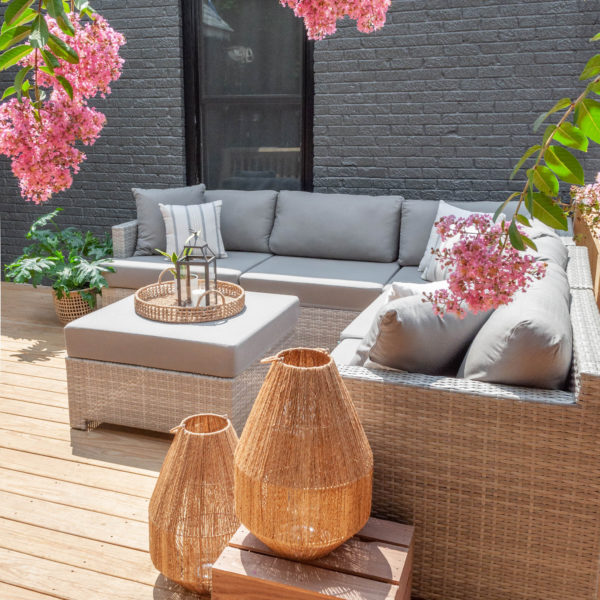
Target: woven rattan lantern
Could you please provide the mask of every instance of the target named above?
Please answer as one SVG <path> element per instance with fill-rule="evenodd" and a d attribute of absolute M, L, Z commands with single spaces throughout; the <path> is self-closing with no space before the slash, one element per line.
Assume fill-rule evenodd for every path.
<path fill-rule="evenodd" d="M 332 359 L 326 351 L 299 348 L 283 351 L 271 359 L 272 364 L 245 426 L 235 456 L 235 499 L 236 513 L 242 523 L 262 541 L 281 556 L 304 560 L 310 560 L 327 554 L 359 531 L 369 518 L 371 506 L 373 463 L 372 452 L 348 392 Z"/>
<path fill-rule="evenodd" d="M 203 272 L 203 292 L 200 297 L 207 307 L 211 304 L 211 291 L 217 290 L 217 266 L 216 255 L 209 247 L 200 231 L 195 231 L 189 236 L 184 244 L 184 248 L 176 263 L 177 300 L 180 307 L 192 304 L 193 298 L 191 287 L 191 267 L 196 266 L 201 268 Z M 185 274 L 185 289 L 182 289 L 182 269 Z M 218 301 L 214 297 L 213 302 Z"/>
<path fill-rule="evenodd" d="M 233 458 L 238 439 L 230 420 L 225 417 L 212 414 L 202 414 L 189 417 L 173 430 L 176 434 L 165 460 L 149 505 L 150 556 L 155 567 L 168 578 L 193 591 L 203 594 L 210 593 L 212 585 L 212 565 L 240 525 L 234 512 L 233 469 Z"/>

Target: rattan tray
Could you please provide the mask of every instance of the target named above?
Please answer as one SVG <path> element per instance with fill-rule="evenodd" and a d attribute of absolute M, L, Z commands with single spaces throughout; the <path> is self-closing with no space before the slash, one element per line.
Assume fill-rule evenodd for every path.
<path fill-rule="evenodd" d="M 235 284 L 223 281 L 217 281 L 217 290 L 211 290 L 210 294 L 211 306 L 190 306 L 180 307 L 177 303 L 177 293 L 174 281 L 162 282 L 160 277 L 159 282 L 138 289 L 135 295 L 135 310 L 137 314 L 150 320 L 173 323 L 190 323 L 222 320 L 239 314 L 245 306 L 245 293 L 242 287 Z"/>

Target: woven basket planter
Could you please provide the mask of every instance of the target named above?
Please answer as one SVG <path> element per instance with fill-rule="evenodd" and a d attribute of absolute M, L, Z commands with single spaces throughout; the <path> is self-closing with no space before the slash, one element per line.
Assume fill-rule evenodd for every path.
<path fill-rule="evenodd" d="M 92 312 L 94 309 L 81 297 L 80 292 L 81 291 L 89 292 L 89 288 L 85 290 L 75 291 L 70 291 L 68 297 L 65 293 L 62 298 L 58 299 L 55 290 L 53 293 L 55 311 L 60 322 L 64 325 L 74 320 Z"/>
<path fill-rule="evenodd" d="M 233 471 L 233 458 L 238 439 L 232 424 L 226 417 L 210 414 L 202 414 L 189 417 L 173 430 L 176 434 L 165 460 L 149 505 L 150 554 L 154 566 L 167 577 L 188 589 L 201 594 L 209 594 L 212 587 L 212 566 L 240 524 L 234 512 Z"/>
<path fill-rule="evenodd" d="M 235 498 L 236 514 L 244 525 L 275 552 L 287 558 L 308 560 L 324 556 L 350 538 L 364 526 L 370 515 L 371 505 L 373 466 L 372 452 L 348 392 L 331 357 L 324 351 L 299 348 L 283 351 L 271 359 L 272 364 L 243 431 L 235 456 Z"/>

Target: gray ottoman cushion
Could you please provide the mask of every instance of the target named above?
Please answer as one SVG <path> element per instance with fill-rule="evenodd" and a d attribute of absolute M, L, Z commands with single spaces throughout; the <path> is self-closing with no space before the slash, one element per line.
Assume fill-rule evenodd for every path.
<path fill-rule="evenodd" d="M 558 389 L 564 386 L 569 373 L 572 354 L 572 332 L 570 316 L 570 299 L 569 284 L 565 272 L 555 264 L 549 262 L 547 274 L 542 280 L 534 282 L 529 290 L 519 293 L 511 304 L 498 308 L 481 329 L 470 346 L 459 371 L 459 376 L 485 382 L 527 386 L 549 389 Z"/>
<path fill-rule="evenodd" d="M 262 191 L 210 190 L 204 193 L 205 202 L 222 201 L 221 218 L 221 234 L 227 251 L 234 250 L 240 251 L 269 253 L 269 239 L 273 226 L 277 196 L 277 192 L 269 190 Z"/>
<path fill-rule="evenodd" d="M 101 309 L 72 322 L 65 327 L 65 335 L 68 357 L 133 365 L 226 378 L 235 377 L 253 364 L 294 329 L 298 315 L 298 299 L 292 296 L 261 294 L 247 294 L 245 309 L 240 314 L 225 321 L 191 324 L 173 324 L 151 321 L 137 315 L 134 310 L 134 300 L 132 296 Z"/>
<path fill-rule="evenodd" d="M 277 203 L 276 216 L 269 244 L 272 253 L 281 255 L 377 262 L 391 262 L 397 260 L 400 217 L 401 196 L 371 196 L 340 194 L 327 194 L 281 191 Z"/>
<path fill-rule="evenodd" d="M 164 221 L 160 211 L 159 204 L 172 205 L 189 205 L 202 203 L 205 187 L 203 183 L 195 186 L 165 189 L 149 189 L 131 188 L 136 202 L 138 226 L 135 256 L 142 256 L 158 254 L 155 249 L 166 250 L 166 235 Z"/>

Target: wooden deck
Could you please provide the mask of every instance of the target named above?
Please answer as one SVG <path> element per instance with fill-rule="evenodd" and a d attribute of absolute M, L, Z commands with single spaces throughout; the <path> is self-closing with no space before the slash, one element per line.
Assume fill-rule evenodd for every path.
<path fill-rule="evenodd" d="M 169 436 L 149 435 L 104 426 L 91 432 L 72 430 L 68 424 L 67 394 L 63 330 L 55 316 L 49 290 L 3 283 L 1 288 L 0 439 L 0 600 L 42 600 L 47 598 L 77 600 L 138 599 L 173 600 L 198 598 L 161 576 L 152 566 L 148 552 L 147 511 L 149 499 L 169 444 Z"/>

